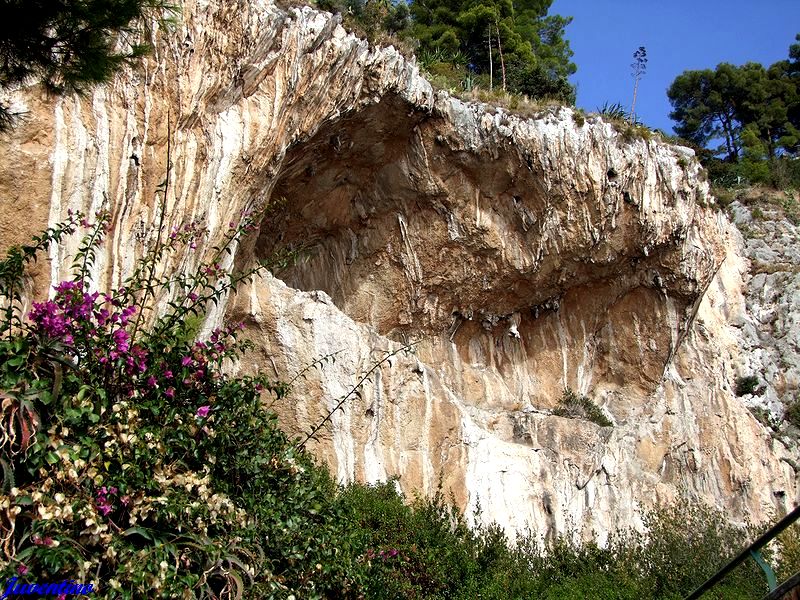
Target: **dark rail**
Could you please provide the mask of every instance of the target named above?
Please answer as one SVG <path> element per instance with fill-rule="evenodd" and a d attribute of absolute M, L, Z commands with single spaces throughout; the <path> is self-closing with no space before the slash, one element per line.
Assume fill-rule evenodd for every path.
<path fill-rule="evenodd" d="M 771 590 L 775 589 L 774 575 L 768 566 L 764 569 L 766 565 L 761 558 L 759 550 L 792 524 L 800 518 L 800 505 L 799 505 L 738 555 L 730 561 L 722 568 L 687 597 L 686 600 L 695 600 L 719 582 L 738 565 L 751 556 L 760 564 L 767 574 Z"/>

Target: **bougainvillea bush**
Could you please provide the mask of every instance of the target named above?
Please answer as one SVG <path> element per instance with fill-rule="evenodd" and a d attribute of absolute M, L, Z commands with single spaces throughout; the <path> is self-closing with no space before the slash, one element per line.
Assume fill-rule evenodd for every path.
<path fill-rule="evenodd" d="M 34 240 L 31 246 L 13 248 L 0 267 L 0 290 L 5 306 L 0 334 L 0 460 L 4 481 L 0 505 L 2 578 L 51 582 L 70 580 L 94 584 L 95 597 L 136 598 L 255 597 L 283 596 L 290 590 L 309 598 L 323 596 L 332 589 L 344 597 L 355 583 L 347 558 L 331 560 L 348 540 L 332 480 L 278 429 L 274 415 L 261 408 L 267 394 L 282 399 L 287 388 L 263 378 L 227 376 L 221 367 L 244 350 L 234 323 L 213 331 L 203 341 L 194 341 L 194 329 L 206 306 L 266 265 L 232 275 L 218 266 L 228 247 L 253 228 L 255 216 L 246 214 L 194 276 L 165 276 L 162 259 L 185 245 L 194 247 L 203 230 L 194 222 L 166 234 L 152 245 L 123 286 L 108 294 L 92 291 L 87 275 L 108 224 L 108 214 L 99 214 L 91 225 L 82 214 L 71 214 L 69 220 Z M 20 289 L 25 266 L 40 252 L 83 227 L 85 234 L 73 264 L 73 278 L 55 285 L 51 300 L 36 303 L 22 315 Z M 165 293 L 173 299 L 160 317 L 152 309 L 157 295 Z"/>

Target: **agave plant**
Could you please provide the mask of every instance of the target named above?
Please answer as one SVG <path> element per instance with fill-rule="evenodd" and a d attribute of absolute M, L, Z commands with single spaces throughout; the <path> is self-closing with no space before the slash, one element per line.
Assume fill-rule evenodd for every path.
<path fill-rule="evenodd" d="M 628 111 L 625 108 L 620 102 L 610 103 L 607 101 L 600 107 L 598 107 L 596 112 L 600 115 L 611 119 L 629 122 L 631 125 L 638 126 L 643 126 L 642 122 Z"/>

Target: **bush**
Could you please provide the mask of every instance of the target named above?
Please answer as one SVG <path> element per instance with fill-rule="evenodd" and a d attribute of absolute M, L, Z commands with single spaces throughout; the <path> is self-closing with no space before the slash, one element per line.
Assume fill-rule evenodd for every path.
<path fill-rule="evenodd" d="M 786 409 L 784 414 L 784 418 L 787 422 L 796 427 L 800 428 L 800 399 L 795 399 Z"/>
<path fill-rule="evenodd" d="M 4 435 L 0 439 L 1 463 L 5 473 L 0 515 L 5 559 L 0 578 L 34 573 L 37 580 L 92 579 L 96 589 L 120 598 L 239 597 L 247 588 L 257 598 L 293 591 L 312 598 L 334 592 L 345 598 L 357 587 L 358 571 L 348 560 L 348 533 L 330 477 L 281 433 L 274 415 L 261 409 L 264 394 L 283 399 L 286 387 L 262 377 L 230 377 L 221 369 L 224 361 L 236 358 L 245 348 L 234 324 L 212 332 L 207 341 L 193 341 L 194 314 L 265 265 L 240 273 L 225 273 L 218 264 L 226 248 L 254 226 L 254 216 L 244 214 L 242 224 L 232 228 L 210 262 L 192 277 L 156 277 L 163 254 L 193 243 L 204 231 L 194 222 L 159 238 L 122 287 L 107 295 L 91 291 L 86 277 L 109 220 L 103 213 L 91 227 L 80 214 L 37 239 L 34 245 L 13 249 L 0 266 L 0 294 L 8 301 L 0 330 L 0 392 Z M 20 313 L 20 285 L 23 268 L 40 251 L 75 230 L 81 221 L 89 228 L 73 264 L 74 278 L 56 285 L 54 299 L 35 304 L 26 321 Z M 173 292 L 166 315 L 150 318 L 156 290 Z"/>
<path fill-rule="evenodd" d="M 756 393 L 758 386 L 758 377 L 750 375 L 752 376 L 747 376 L 739 377 L 736 381 L 735 392 L 736 396 L 740 397 L 742 396 Z"/>
<path fill-rule="evenodd" d="M 591 399 L 586 396 L 580 396 L 568 388 L 565 388 L 559 402 L 559 406 L 552 411 L 554 415 L 571 418 L 578 418 L 585 419 L 604 427 L 612 426 L 612 423 L 605 414 Z"/>

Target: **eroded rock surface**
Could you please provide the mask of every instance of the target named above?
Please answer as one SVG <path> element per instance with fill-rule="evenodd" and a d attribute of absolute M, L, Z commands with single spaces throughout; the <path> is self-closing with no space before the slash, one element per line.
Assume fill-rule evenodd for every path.
<path fill-rule="evenodd" d="M 375 481 L 397 476 L 404 492 L 432 493 L 440 479 L 468 514 L 518 530 L 529 524 L 543 537 L 576 527 L 583 536 L 603 539 L 617 527 L 640 524 L 642 510 L 681 494 L 723 506 L 735 518 L 764 519 L 796 501 L 798 493 L 791 450 L 773 439 L 732 392 L 743 350 L 733 329 L 736 314 L 749 314 L 743 293 L 741 252 L 726 218 L 702 206 L 710 201 L 708 188 L 690 151 L 651 140 L 627 141 L 597 117 L 578 127 L 568 109 L 549 110 L 530 120 L 437 93 L 393 48 L 373 48 L 345 32 L 331 16 L 307 8 L 284 11 L 269 2 L 189 2 L 177 31 L 154 38 L 155 56 L 88 97 L 45 101 L 37 89 L 19 91 L 14 100 L 30 109 L 30 117 L 4 141 L 0 183 L 2 210 L 17 237 L 64 218 L 68 209 L 95 210 L 106 202 L 113 214 L 113 231 L 93 275 L 99 288 L 119 284 L 155 236 L 168 157 L 172 168 L 164 206 L 166 228 L 197 219 L 210 229 L 204 246 L 177 258 L 172 268 L 191 269 L 246 208 L 277 204 L 259 233 L 238 247 L 227 268 L 249 264 L 279 248 L 304 247 L 307 257 L 276 277 L 266 275 L 210 313 L 206 331 L 225 318 L 244 320 L 257 349 L 236 368 L 290 378 L 316 359 L 336 352 L 336 361 L 297 380 L 291 402 L 277 408 L 287 428 L 300 433 L 318 423 L 384 354 L 415 340 L 414 353 L 398 353 L 373 373 L 359 396 L 345 403 L 311 447 L 341 478 Z M 565 386 L 590 395 L 614 423 L 612 427 L 551 415 Z M 74 241 L 51 254 L 50 280 L 66 274 Z M 45 199 L 48 215 L 28 209 L 28 198 Z"/>

